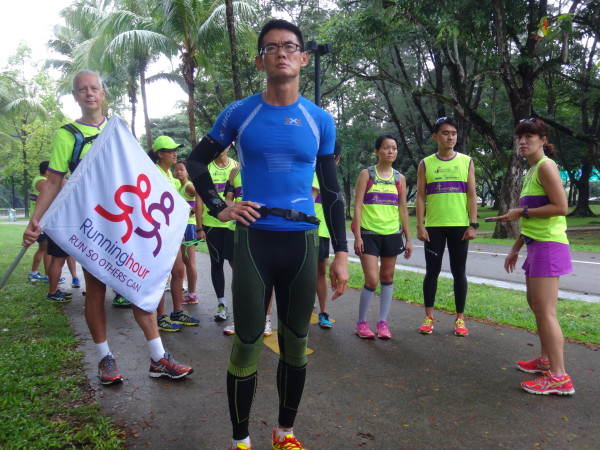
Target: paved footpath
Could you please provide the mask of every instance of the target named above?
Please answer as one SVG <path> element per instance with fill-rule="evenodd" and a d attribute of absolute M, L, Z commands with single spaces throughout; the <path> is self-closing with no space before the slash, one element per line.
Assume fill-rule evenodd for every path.
<path fill-rule="evenodd" d="M 453 335 L 453 317 L 437 312 L 434 333 L 427 337 L 415 331 L 422 320 L 423 308 L 397 301 L 392 304 L 389 323 L 393 339 L 362 341 L 354 333 L 360 291 L 351 290 L 331 305 L 330 313 L 337 321 L 332 329 L 324 330 L 312 324 L 309 341 L 309 371 L 304 395 L 295 428 L 297 436 L 308 449 L 477 449 L 500 448 L 600 449 L 600 352 L 582 345 L 567 344 L 565 348 L 566 366 L 575 383 L 576 395 L 569 397 L 530 395 L 521 390 L 519 383 L 535 376 L 515 370 L 516 359 L 534 357 L 539 346 L 537 336 L 525 331 L 469 321 L 470 337 L 458 338 Z M 224 450 L 228 447 L 230 432 L 225 381 L 231 338 L 221 332 L 229 322 L 215 323 L 212 318 L 216 304 L 209 279 L 208 256 L 198 252 L 200 305 L 190 305 L 189 311 L 201 319 L 201 327 L 189 327 L 178 333 L 162 333 L 165 346 L 182 362 L 192 364 L 196 372 L 182 381 L 148 378 L 149 358 L 143 334 L 136 325 L 130 310 L 112 308 L 107 294 L 109 342 L 125 380 L 122 385 L 103 387 L 98 381 L 96 353 L 83 317 L 83 301 L 80 292 L 65 309 L 85 355 L 85 369 L 102 409 L 129 432 L 127 448 Z M 275 381 L 277 362 L 275 334 L 269 338 L 261 356 L 258 387 L 251 422 L 251 434 L 255 450 L 270 449 L 270 434 L 277 421 L 277 394 Z M 371 324 L 377 320 L 379 300 L 376 296 L 370 315 Z"/>

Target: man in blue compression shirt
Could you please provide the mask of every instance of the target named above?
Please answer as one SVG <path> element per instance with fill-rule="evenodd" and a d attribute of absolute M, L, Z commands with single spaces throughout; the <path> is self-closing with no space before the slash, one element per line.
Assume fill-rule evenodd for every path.
<path fill-rule="evenodd" d="M 305 382 L 307 336 L 316 288 L 316 271 L 319 241 L 311 191 L 315 171 L 321 187 L 325 216 L 335 254 L 330 270 L 334 300 L 344 292 L 348 279 L 344 206 L 336 176 L 334 155 L 335 127 L 330 115 L 299 95 L 299 73 L 308 62 L 301 31 L 296 26 L 284 20 L 272 20 L 263 26 L 258 41 L 257 68 L 266 73 L 267 85 L 263 92 L 231 104 L 220 115 L 213 128 L 194 149 L 187 162 L 190 178 L 211 214 L 223 221 L 236 220 L 232 292 L 236 329 L 227 377 L 227 387 L 233 434 L 231 449 L 250 449 L 251 445 L 248 428 L 249 416 L 256 385 L 258 359 L 262 345 L 266 311 L 272 289 L 276 294 L 280 359 L 277 374 L 279 398 L 279 423 L 272 436 L 272 449 L 303 449 L 292 430 Z M 229 206 L 219 197 L 207 170 L 208 163 L 235 140 L 237 146 L 244 188 L 242 201 Z"/>

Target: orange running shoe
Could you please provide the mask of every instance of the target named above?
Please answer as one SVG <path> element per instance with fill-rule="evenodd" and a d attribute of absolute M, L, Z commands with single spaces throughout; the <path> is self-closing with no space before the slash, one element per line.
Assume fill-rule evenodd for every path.
<path fill-rule="evenodd" d="M 283 440 L 279 440 L 277 436 L 277 429 L 274 429 L 272 435 L 272 450 L 306 450 L 304 446 L 298 441 L 292 433 L 286 434 Z"/>
<path fill-rule="evenodd" d="M 567 395 L 571 395 L 575 393 L 575 390 L 572 382 L 568 374 L 563 374 L 560 378 L 555 376 L 552 372 L 548 371 L 547 370 L 546 375 L 530 381 L 525 381 L 521 383 L 522 388 L 529 393 L 546 395 L 550 394 Z"/>
<path fill-rule="evenodd" d="M 106 385 L 119 384 L 123 382 L 123 378 L 119 371 L 117 367 L 116 362 L 112 354 L 108 354 L 98 363 L 98 375 L 100 379 L 101 384 Z"/>

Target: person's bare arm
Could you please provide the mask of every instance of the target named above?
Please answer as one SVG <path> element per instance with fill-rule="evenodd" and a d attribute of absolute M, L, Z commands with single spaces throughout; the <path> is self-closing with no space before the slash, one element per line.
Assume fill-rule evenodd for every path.
<path fill-rule="evenodd" d="M 401 192 L 399 198 L 399 204 L 398 204 L 400 219 L 402 225 L 402 229 L 406 239 L 404 255 L 404 259 L 409 259 L 412 254 L 412 247 L 409 217 L 407 206 L 406 181 L 405 177 L 401 174 Z"/>
<path fill-rule="evenodd" d="M 359 174 L 355 188 L 354 217 L 354 227 L 353 232 L 355 239 L 354 246 L 355 254 L 360 257 L 364 251 L 364 247 L 361 235 L 361 225 L 362 211 L 364 204 L 364 198 L 365 192 L 369 178 L 368 171 L 367 169 L 363 169 Z"/>
<path fill-rule="evenodd" d="M 43 215 L 47 210 L 58 194 L 63 184 L 64 174 L 60 174 L 53 172 L 49 172 L 46 182 L 40 187 L 42 187 L 36 203 L 35 209 L 24 233 L 22 246 L 29 246 L 36 242 L 41 232 L 39 225 L 39 221 Z"/>
<path fill-rule="evenodd" d="M 429 241 L 429 237 L 427 231 L 424 226 L 424 222 L 426 202 L 426 181 L 425 166 L 423 161 L 421 161 L 418 168 L 416 203 L 417 234 L 417 238 L 422 241 Z"/>
<path fill-rule="evenodd" d="M 475 171 L 472 159 L 469 168 L 467 186 L 467 205 L 469 220 L 470 223 L 474 223 L 477 222 L 477 198 L 475 176 Z M 474 227 L 469 226 L 463 235 L 462 240 L 471 240 L 477 238 L 477 231 Z"/>

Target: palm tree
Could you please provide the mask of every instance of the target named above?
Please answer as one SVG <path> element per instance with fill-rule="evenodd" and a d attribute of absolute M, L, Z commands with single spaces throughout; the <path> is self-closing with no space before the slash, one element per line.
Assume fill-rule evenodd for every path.
<path fill-rule="evenodd" d="M 195 124 L 195 83 L 197 71 L 201 61 L 215 44 L 222 42 L 225 37 L 224 31 L 226 22 L 225 17 L 225 5 L 221 1 L 197 0 L 162 0 L 162 6 L 163 18 L 160 25 L 164 33 L 176 42 L 181 60 L 181 70 L 188 94 L 187 112 L 190 129 L 190 141 L 193 147 L 197 142 Z M 256 9 L 254 1 L 233 1 L 233 9 L 235 14 L 243 18 L 245 23 L 249 23 L 250 19 L 254 18 Z M 249 30 L 248 26 L 240 25 L 237 30 Z"/>
<path fill-rule="evenodd" d="M 11 148 L 16 142 L 19 147 L 19 161 L 11 159 L 2 163 L 5 169 L 10 165 L 16 174 L 22 172 L 25 212 L 28 216 L 28 198 L 29 176 L 28 172 L 29 160 L 29 148 L 28 144 L 30 136 L 35 129 L 33 124 L 37 121 L 37 126 L 43 126 L 44 119 L 47 117 L 48 113 L 38 92 L 28 88 L 31 84 L 26 82 L 14 72 L 5 72 L 0 74 L 0 139 L 9 143 L 6 147 Z"/>
<path fill-rule="evenodd" d="M 110 71 L 120 68 L 125 69 L 128 75 L 128 91 L 132 106 L 132 130 L 135 136 L 135 106 L 134 98 L 138 85 L 141 93 L 146 135 L 146 144 L 149 151 L 152 147 L 152 137 L 147 105 L 146 86 L 146 72 L 149 64 L 157 59 L 162 54 L 168 57 L 173 56 L 177 50 L 175 43 L 161 32 L 153 18 L 156 14 L 155 2 L 147 1 L 135 1 L 127 0 L 120 4 L 121 9 L 114 11 L 101 21 L 98 26 L 100 34 L 104 35 L 109 41 L 104 51 L 101 59 L 106 70 Z"/>

